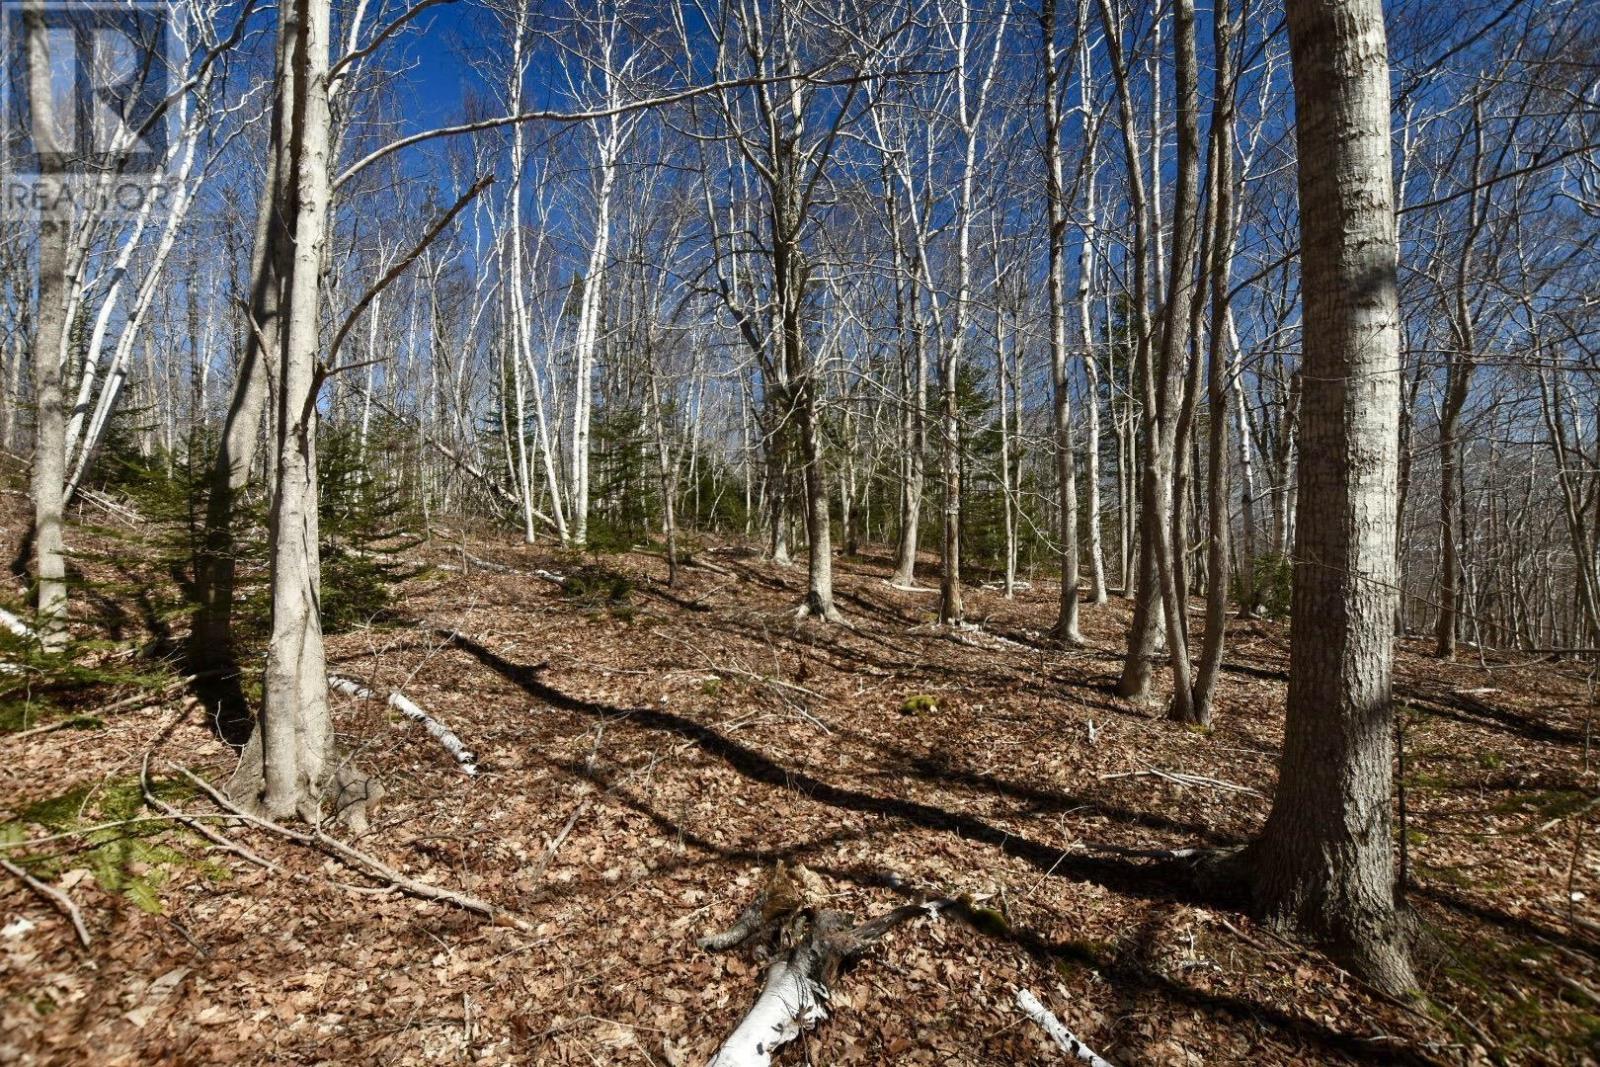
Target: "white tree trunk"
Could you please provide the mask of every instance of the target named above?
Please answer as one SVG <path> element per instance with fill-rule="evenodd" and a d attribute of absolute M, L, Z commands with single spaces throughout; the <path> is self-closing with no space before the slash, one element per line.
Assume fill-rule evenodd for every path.
<path fill-rule="evenodd" d="M 290 0 L 280 10 L 279 71 L 285 153 L 279 214 L 289 231 L 283 269 L 285 293 L 276 397 L 276 480 L 270 541 L 272 618 L 262 706 L 257 729 L 245 749 L 231 789 L 237 800 L 274 818 L 297 816 L 312 822 L 320 821 L 321 803 L 334 772 L 334 745 L 320 614 L 320 567 L 316 451 L 316 389 L 319 383 L 321 271 L 330 209 L 330 120 L 327 91 L 330 12 L 328 0 Z"/>

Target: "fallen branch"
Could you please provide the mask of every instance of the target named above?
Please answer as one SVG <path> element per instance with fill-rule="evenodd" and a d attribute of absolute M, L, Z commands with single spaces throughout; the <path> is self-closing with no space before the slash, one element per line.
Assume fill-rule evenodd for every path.
<path fill-rule="evenodd" d="M 87 711 L 50 723 L 5 735 L 5 740 L 16 741 L 61 730 L 83 726 L 87 723 L 102 716 L 130 709 L 136 710 L 156 705 L 166 700 L 177 690 L 201 678 L 221 675 L 226 671 L 219 669 L 192 674 L 175 679 L 151 692 L 139 692 Z"/>
<path fill-rule="evenodd" d="M 119 520 L 129 526 L 135 526 L 140 518 L 139 513 L 101 493 L 80 486 L 77 493 L 77 499 L 95 505 L 111 517 Z"/>
<path fill-rule="evenodd" d="M 940 591 L 936 588 L 919 586 L 914 584 L 901 584 L 885 579 L 884 584 L 899 591 L 911 593 L 934 593 Z"/>
<path fill-rule="evenodd" d="M 27 639 L 36 637 L 35 631 L 17 616 L 6 610 L 0 608 L 0 625 L 16 636 Z"/>
<path fill-rule="evenodd" d="M 1114 1067 L 1111 1063 L 1089 1048 L 1060 1022 L 1058 1018 L 1036 998 L 1032 992 L 1026 989 L 1019 989 L 1015 998 L 1020 1009 L 1042 1027 L 1057 1045 L 1070 1056 L 1093 1067 Z"/>
<path fill-rule="evenodd" d="M 1199 856 L 1209 850 L 1192 847 L 1174 849 L 1141 849 L 1091 842 L 1080 842 L 1078 846 L 1088 851 L 1130 858 L 1138 858 L 1162 860 L 1185 860 Z"/>
<path fill-rule="evenodd" d="M 452 756 L 465 774 L 475 776 L 477 771 L 475 754 L 463 744 L 457 735 L 400 692 L 392 691 L 386 698 L 387 704 L 409 718 L 421 723 L 425 728 Z M 330 687 L 344 694 L 358 699 L 369 700 L 377 699 L 376 694 L 352 679 L 330 674 L 327 681 Z"/>
<path fill-rule="evenodd" d="M 246 823 L 302 845 L 314 848 L 389 884 L 404 893 L 423 899 L 446 903 L 482 916 L 499 925 L 507 925 L 523 931 L 531 931 L 532 927 L 527 921 L 511 915 L 474 896 L 416 880 L 394 869 L 375 857 L 356 849 L 318 829 L 309 834 L 295 831 L 269 819 L 246 812 L 227 798 L 208 782 L 183 767 L 178 767 L 179 772 L 209 796 L 219 807 L 237 816 Z"/>
<path fill-rule="evenodd" d="M 15 615 L 0 608 L 0 625 L 18 637 L 30 641 L 36 641 L 38 637 L 37 632 Z M 0 661 L 0 674 L 15 676 L 27 673 L 27 668 L 19 664 L 7 661 Z"/>
<path fill-rule="evenodd" d="M 736 580 L 740 577 L 733 571 L 699 557 L 691 555 L 681 561 L 685 566 L 703 570 Z"/>
<path fill-rule="evenodd" d="M 518 575 L 523 573 L 515 568 L 493 561 L 474 556 L 469 553 L 463 553 L 467 561 L 477 568 L 495 573 Z"/>
<path fill-rule="evenodd" d="M 1264 795 L 1254 788 L 1218 779 L 1181 772 L 1169 771 L 1153 767 L 1140 770 L 1102 774 L 1098 776 L 1099 780 L 1107 780 L 1134 777 L 1155 777 L 1170 781 L 1181 786 L 1208 787 L 1260 797 Z"/>
<path fill-rule="evenodd" d="M 81 944 L 86 948 L 90 946 L 90 937 L 83 922 L 81 914 L 75 903 L 63 892 L 35 878 L 24 869 L 8 860 L 0 857 L 0 867 L 15 876 L 31 889 L 46 898 L 69 919 Z"/>
<path fill-rule="evenodd" d="M 537 885 L 542 879 L 545 872 L 585 811 L 590 807 L 597 794 L 591 791 L 576 806 L 557 835 L 553 838 L 531 872 L 531 883 Z"/>
<path fill-rule="evenodd" d="M 568 580 L 564 577 L 541 568 L 533 571 L 533 575 L 541 579 L 554 584 L 564 589 Z"/>

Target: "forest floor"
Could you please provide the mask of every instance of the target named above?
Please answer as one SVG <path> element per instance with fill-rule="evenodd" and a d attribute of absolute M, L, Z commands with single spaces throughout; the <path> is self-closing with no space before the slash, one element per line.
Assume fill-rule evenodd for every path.
<path fill-rule="evenodd" d="M 755 999 L 762 966 L 746 954 L 702 952 L 695 938 L 729 923 L 776 861 L 806 865 L 827 886 L 831 906 L 865 917 L 926 895 L 966 895 L 963 913 L 903 924 L 838 980 L 829 1020 L 778 1055 L 779 1064 L 1049 1064 L 1065 1059 L 1014 1003 L 1029 988 L 1094 1049 L 1117 1063 L 1596 1063 L 1600 1040 L 1600 844 L 1584 837 L 1600 788 L 1587 743 L 1594 698 L 1585 665 L 1543 661 L 1437 663 L 1407 641 L 1396 665 L 1405 729 L 1409 901 L 1427 933 L 1416 967 L 1428 999 L 1410 1005 L 1377 997 L 1330 963 L 1231 910 L 1194 898 L 1156 865 L 1114 852 L 1243 842 L 1267 813 L 1281 736 L 1288 644 L 1281 623 L 1231 622 L 1215 730 L 1192 732 L 1112 695 L 1129 609 L 1121 599 L 1082 610 L 1089 648 L 1063 651 L 1045 639 L 1059 592 L 1042 580 L 1007 600 L 991 589 L 969 591 L 970 630 L 937 627 L 934 592 L 891 589 L 883 551 L 836 561 L 836 591 L 849 627 L 795 619 L 805 568 L 773 566 L 736 545 L 707 544 L 671 588 L 659 553 L 584 558 L 483 538 L 467 545 L 438 539 L 411 554 L 433 565 L 404 585 L 393 619 L 329 639 L 330 668 L 378 690 L 401 689 L 478 752 L 482 773 L 469 778 L 422 728 L 377 702 L 334 697 L 340 742 L 390 790 L 358 846 L 417 879 L 486 897 L 522 925 L 493 924 L 450 905 L 408 897 L 316 850 L 228 822 L 177 770 L 224 782 L 235 758 L 184 693 L 96 712 L 136 689 L 96 682 L 77 703 L 16 713 L 0 740 L 0 851 L 76 901 L 93 943 L 85 950 L 46 898 L 0 870 L 0 1061 L 8 1063 L 343 1063 L 702 1064 Z M 80 636 L 97 635 L 107 663 L 184 626 L 172 577 L 141 557 L 135 525 L 96 514 L 100 527 L 73 531 L 85 591 L 77 598 Z M 156 793 L 279 867 L 264 870 L 145 807 L 139 778 L 146 765 Z M 4 498 L 7 558 L 19 550 L 22 503 Z M 1202 776 L 1235 786 L 1181 784 L 1155 771 Z M 582 578 L 563 587 L 534 575 L 538 568 Z M 28 732 L 72 714 L 81 728 Z"/>

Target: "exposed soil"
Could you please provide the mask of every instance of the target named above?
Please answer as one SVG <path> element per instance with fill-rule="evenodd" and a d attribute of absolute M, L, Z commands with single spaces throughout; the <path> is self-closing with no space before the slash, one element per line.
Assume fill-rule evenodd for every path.
<path fill-rule="evenodd" d="M 891 589 L 884 554 L 837 561 L 838 601 L 850 627 L 795 620 L 804 567 L 777 568 L 734 546 L 708 547 L 670 589 L 661 557 L 642 552 L 587 561 L 493 540 L 470 549 L 516 573 L 485 572 L 441 540 L 416 555 L 467 572 L 432 569 L 405 585 L 398 620 L 330 639 L 330 668 L 382 691 L 402 689 L 478 752 L 482 774 L 469 778 L 423 729 L 380 704 L 334 697 L 341 740 L 390 790 L 359 846 L 416 878 L 480 895 L 531 925 L 524 930 L 402 895 L 312 849 L 212 818 L 211 825 L 285 869 L 273 874 L 168 823 L 135 823 L 4 851 L 73 896 L 94 940 L 86 951 L 44 898 L 0 872 L 0 1062 L 702 1064 L 755 998 L 762 966 L 746 954 L 701 952 L 694 939 L 729 922 L 776 860 L 805 865 L 824 880 L 833 906 L 865 917 L 925 895 L 968 895 L 963 915 L 906 923 L 840 978 L 830 1020 L 780 1054 L 779 1063 L 1046 1064 L 1064 1060 L 1013 999 L 1028 987 L 1096 1051 L 1121 1064 L 1428 1062 L 1592 1063 L 1600 1049 L 1600 849 L 1585 837 L 1598 789 L 1587 740 L 1593 704 L 1587 665 L 1553 662 L 1439 664 L 1408 643 L 1397 664 L 1406 722 L 1408 898 L 1428 934 L 1417 965 L 1429 1001 L 1411 1007 L 1376 997 L 1333 965 L 1233 911 L 1191 897 L 1162 864 L 1113 852 L 1239 843 L 1264 819 L 1274 782 L 1289 646 L 1282 624 L 1233 622 L 1215 731 L 1192 733 L 1111 694 L 1129 610 L 1123 601 L 1083 609 L 1088 649 L 1065 652 L 1046 641 L 1057 589 L 1041 580 L 1009 602 L 991 589 L 969 593 L 974 630 L 950 632 L 934 624 L 935 594 Z M 136 785 L 145 759 L 167 802 L 214 818 L 219 809 L 175 779 L 177 766 L 222 781 L 233 764 L 200 703 L 181 694 L 104 715 L 102 728 L 0 736 L 1 841 L 147 816 Z M 81 565 L 99 592 L 78 597 L 82 628 L 112 635 L 108 661 L 183 624 L 169 576 L 149 572 L 108 533 L 83 533 Z M 86 684 L 81 714 L 133 691 Z M 1236 787 L 1179 784 L 1151 770 L 1205 776 Z M 531 572 L 579 573 L 566 589 Z"/>

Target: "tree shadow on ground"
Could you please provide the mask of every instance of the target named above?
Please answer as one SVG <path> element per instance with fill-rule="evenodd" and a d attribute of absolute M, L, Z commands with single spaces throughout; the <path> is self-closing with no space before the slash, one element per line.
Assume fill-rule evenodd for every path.
<path fill-rule="evenodd" d="M 1304 1045 L 1363 1063 L 1438 1066 L 1439 1061 L 1413 1049 L 1337 1030 L 1315 1020 L 1239 996 L 1198 989 L 1140 962 L 1143 952 L 1122 952 L 1077 941 L 1055 941 L 1028 927 L 1007 921 L 998 922 L 963 899 L 943 909 L 979 936 L 1004 941 L 1022 950 L 1052 976 L 1063 966 L 1096 972 L 1126 997 L 1157 998 L 1165 1011 L 1184 1009 L 1226 1016 L 1237 1023 L 1252 1024 Z M 767 865 L 800 859 L 840 842 L 873 834 L 841 831 L 789 845 L 766 848 L 721 845 L 662 812 L 642 798 L 617 788 L 617 783 L 576 761 L 556 764 L 575 776 L 586 778 L 629 810 L 646 818 L 669 840 L 675 839 L 700 852 L 731 863 Z M 913 900 L 927 896 L 894 872 L 878 868 L 808 863 L 813 870 L 833 880 L 867 889 L 889 890 Z M 1113 862 L 1096 864 L 1101 874 L 1118 867 L 1126 877 L 1090 879 L 1110 888 L 1123 889 L 1134 883 L 1146 891 L 1136 895 L 1161 900 L 1179 899 L 1171 880 L 1154 887 L 1147 876 L 1160 868 Z M 654 868 L 655 876 L 694 865 L 689 859 Z M 599 706 L 569 707 L 570 698 L 556 692 L 555 706 L 586 712 Z M 977 820 L 961 820 L 961 826 L 934 825 L 934 829 L 957 829 L 966 834 Z M 804 776 L 795 776 L 795 787 L 814 799 L 829 801 L 804 787 Z M 612 711 L 646 725 L 640 711 Z M 905 803 L 875 800 L 867 810 L 878 810 L 881 803 L 904 807 Z M 911 805 L 914 817 L 925 813 L 925 806 Z M 1019 855 L 1032 862 L 1027 845 Z M 499 671 L 492 653 L 486 664 Z M 528 669 L 498 661 L 513 671 Z M 1069 877 L 1082 871 L 1056 870 Z M 928 826 L 918 817 L 909 820 Z"/>
<path fill-rule="evenodd" d="M 610 721 L 625 721 L 678 736 L 720 760 L 748 779 L 791 792 L 809 800 L 858 813 L 892 817 L 932 830 L 951 832 L 989 845 L 1055 875 L 1078 878 L 1139 897 L 1168 900 L 1193 899 L 1184 892 L 1188 879 L 1164 863 L 1141 864 L 1074 854 L 1016 835 L 976 818 L 912 800 L 875 795 L 837 786 L 801 770 L 784 766 L 763 753 L 731 739 L 708 726 L 672 712 L 654 708 L 620 708 L 566 694 L 538 679 L 546 665 L 527 666 L 510 662 L 474 640 L 451 631 L 439 630 L 440 634 L 524 691 L 558 709 Z"/>
<path fill-rule="evenodd" d="M 1479 701 L 1468 701 L 1453 694 L 1429 693 L 1412 686 L 1395 686 L 1395 701 L 1406 703 L 1430 715 L 1445 718 L 1463 725 L 1505 733 L 1533 742 L 1568 745 L 1584 745 L 1587 739 L 1582 731 L 1555 726 Z"/>

